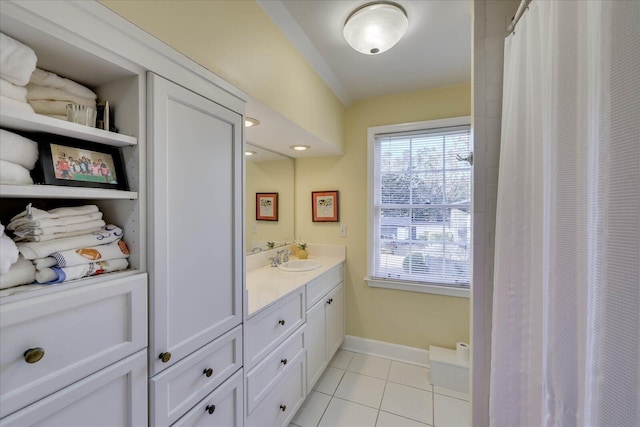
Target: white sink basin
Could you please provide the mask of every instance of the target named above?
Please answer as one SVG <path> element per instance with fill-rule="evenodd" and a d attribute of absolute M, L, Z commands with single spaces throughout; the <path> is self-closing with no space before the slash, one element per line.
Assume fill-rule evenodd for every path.
<path fill-rule="evenodd" d="M 297 259 L 295 260 L 291 260 L 278 265 L 278 268 L 284 271 L 291 272 L 301 272 L 314 270 L 321 267 L 323 265 L 319 262 L 314 260 L 304 259 Z"/>

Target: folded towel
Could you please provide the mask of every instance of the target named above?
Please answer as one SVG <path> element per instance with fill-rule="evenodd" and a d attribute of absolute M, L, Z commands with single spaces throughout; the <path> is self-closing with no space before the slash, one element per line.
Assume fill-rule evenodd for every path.
<path fill-rule="evenodd" d="M 36 69 L 37 58 L 35 53 L 31 48 L 3 33 L 0 33 L 0 77 L 10 82 L 19 86 L 25 86 L 28 82 L 32 73 Z"/>
<path fill-rule="evenodd" d="M 32 283 L 35 281 L 35 275 L 36 271 L 33 263 L 27 260 L 20 255 L 17 260 L 6 273 L 0 274 L 0 289 Z"/>
<path fill-rule="evenodd" d="M 87 264 L 68 267 L 54 267 L 36 271 L 35 278 L 38 283 L 43 283 L 54 284 L 109 272 L 124 270 L 128 268 L 128 261 L 125 259 L 114 259 L 116 260 L 94 262 Z"/>
<path fill-rule="evenodd" d="M 30 104 L 32 100 L 68 101 L 68 103 L 74 103 L 91 107 L 96 109 L 96 102 L 94 99 L 81 97 L 68 93 L 61 89 L 54 88 L 29 84 L 25 87 L 27 88 L 27 93 L 26 97 Z M 46 114 L 59 114 L 61 113 L 54 112 Z"/>
<path fill-rule="evenodd" d="M 87 232 L 86 230 L 100 229 L 106 225 L 105 221 L 101 219 L 90 221 L 58 226 L 42 227 L 22 227 L 14 232 L 15 235 L 21 237 L 47 235 L 52 235 L 71 232 L 81 231 Z"/>
<path fill-rule="evenodd" d="M 0 95 L 22 102 L 26 102 L 26 98 L 27 90 L 24 86 L 18 86 L 4 79 L 0 79 Z"/>
<path fill-rule="evenodd" d="M 42 217 L 30 220 L 25 216 L 19 218 L 10 222 L 7 226 L 7 230 L 18 231 L 30 230 L 40 228 L 59 227 L 74 224 L 78 224 L 90 222 L 102 219 L 103 214 L 99 211 L 80 215 L 63 216 L 58 218 Z M 45 211 L 31 207 L 32 215 L 37 212 L 41 212 L 48 213 Z M 92 209 L 95 207 L 95 205 L 90 205 Z"/>
<path fill-rule="evenodd" d="M 0 160 L 0 184 L 23 185 L 33 185 L 33 181 L 28 170 L 22 166 L 14 163 L 3 160 Z"/>
<path fill-rule="evenodd" d="M 0 274 L 8 272 L 11 267 L 18 259 L 18 250 L 14 241 L 3 233 L 0 236 Z"/>
<path fill-rule="evenodd" d="M 116 259 L 123 259 L 129 257 L 129 251 L 125 242 L 120 240 L 109 244 L 82 248 L 74 250 L 56 252 L 49 256 L 56 260 L 58 267 L 67 267 L 85 264 L 98 261 L 108 261 Z"/>
<path fill-rule="evenodd" d="M 76 236 L 80 236 L 100 231 L 105 224 L 103 220 L 98 222 L 103 225 L 99 227 L 94 227 L 76 231 L 62 232 L 51 234 L 17 236 L 13 238 L 16 243 L 25 242 L 42 242 Z"/>
<path fill-rule="evenodd" d="M 9 111 L 13 110 L 21 113 L 26 113 L 35 114 L 34 110 L 29 103 L 25 102 L 18 101 L 0 94 L 0 109 L 5 115 Z"/>
<path fill-rule="evenodd" d="M 56 252 L 108 243 L 121 239 L 123 235 L 122 229 L 114 225 L 109 224 L 100 231 L 89 234 L 46 241 L 38 242 L 26 242 L 16 244 L 19 250 L 25 258 L 30 260 L 47 257 Z"/>
<path fill-rule="evenodd" d="M 98 212 L 100 211 L 96 205 L 85 205 L 73 207 L 63 207 L 52 209 L 47 211 L 32 207 L 29 203 L 25 209 L 25 210 L 14 216 L 7 227 L 7 229 L 12 230 L 16 228 L 11 226 L 19 220 L 23 220 L 34 221 L 33 225 L 38 226 L 47 225 L 47 222 L 39 222 L 42 220 L 47 219 L 53 219 L 90 214 Z"/>
<path fill-rule="evenodd" d="M 36 270 L 43 270 L 41 269 L 57 266 L 57 260 L 50 256 L 49 257 L 39 258 L 32 260 L 32 261 L 35 266 Z"/>
<path fill-rule="evenodd" d="M 29 100 L 28 102 L 37 114 L 63 116 L 67 119 L 67 105 L 72 103 L 69 101 L 62 101 L 40 100 Z"/>
<path fill-rule="evenodd" d="M 38 146 L 36 142 L 22 136 L 0 128 L 0 159 L 20 165 L 29 170 L 33 169 L 38 158 Z"/>
<path fill-rule="evenodd" d="M 61 89 L 70 94 L 85 98 L 94 99 L 94 100 L 98 97 L 93 91 L 82 85 L 72 80 L 57 75 L 57 74 L 38 68 L 37 67 L 31 75 L 29 83 L 40 86 L 46 86 Z"/>

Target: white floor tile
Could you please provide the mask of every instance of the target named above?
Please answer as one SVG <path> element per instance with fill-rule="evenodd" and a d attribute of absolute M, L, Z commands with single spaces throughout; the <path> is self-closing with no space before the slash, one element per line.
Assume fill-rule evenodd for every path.
<path fill-rule="evenodd" d="M 399 384 L 387 382 L 381 406 L 381 410 L 424 423 L 433 425 L 433 410 L 432 393 L 430 392 Z"/>
<path fill-rule="evenodd" d="M 378 411 L 375 409 L 355 403 L 342 400 L 334 397 L 331 400 L 324 414 L 318 427 L 374 427 L 376 422 Z"/>
<path fill-rule="evenodd" d="M 386 379 L 390 368 L 391 361 L 388 359 L 356 353 L 354 354 L 350 364 L 348 365 L 347 370 L 353 372 L 382 379 Z"/>
<path fill-rule="evenodd" d="M 331 361 L 329 362 L 329 366 L 332 366 L 336 368 L 346 370 L 353 357 L 355 353 L 345 350 L 339 349 L 335 354 Z"/>
<path fill-rule="evenodd" d="M 402 417 L 389 413 L 383 411 L 379 411 L 376 427 L 425 427 L 428 425 L 417 421 Z"/>
<path fill-rule="evenodd" d="M 463 400 L 468 401 L 470 400 L 469 395 L 468 393 L 464 393 L 454 390 L 453 390 L 438 386 L 434 386 L 433 391 L 435 392 L 434 393 L 448 396 Z"/>
<path fill-rule="evenodd" d="M 442 395 L 436 394 L 434 396 L 434 425 L 438 427 L 471 427 L 470 416 L 470 403 L 466 401 L 461 400 Z"/>
<path fill-rule="evenodd" d="M 343 377 L 335 393 L 335 397 L 379 409 L 385 387 L 385 381 L 380 379 L 347 371 Z"/>
<path fill-rule="evenodd" d="M 323 373 L 316 383 L 313 389 L 319 392 L 330 395 L 334 394 L 345 372 L 344 370 L 328 366 Z"/>
<path fill-rule="evenodd" d="M 320 420 L 331 399 L 331 396 L 313 391 L 307 396 L 305 401 L 293 418 L 292 423 L 300 427 L 316 427 Z"/>
<path fill-rule="evenodd" d="M 391 364 L 387 380 L 393 382 L 418 388 L 425 390 L 431 391 L 431 385 L 429 379 L 429 370 L 430 369 L 409 364 L 392 361 Z"/>

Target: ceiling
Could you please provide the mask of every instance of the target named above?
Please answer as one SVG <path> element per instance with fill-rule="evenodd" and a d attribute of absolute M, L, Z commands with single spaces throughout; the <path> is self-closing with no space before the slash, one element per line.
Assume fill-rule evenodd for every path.
<path fill-rule="evenodd" d="M 352 49 L 343 38 L 342 31 L 346 18 L 357 7 L 370 1 L 364 0 L 257 0 L 257 2 L 323 79 L 345 106 L 366 98 L 471 83 L 471 32 L 472 0 L 394 0 L 407 11 L 409 23 L 407 32 L 397 45 L 388 51 L 377 55 L 364 55 Z M 327 154 L 318 152 L 312 142 L 315 153 L 292 153 L 284 142 L 273 148 L 296 157 Z M 259 141 L 262 124 L 256 128 L 247 130 L 248 139 L 259 145 L 264 145 Z M 247 116 L 254 112 L 251 100 L 247 106 Z"/>

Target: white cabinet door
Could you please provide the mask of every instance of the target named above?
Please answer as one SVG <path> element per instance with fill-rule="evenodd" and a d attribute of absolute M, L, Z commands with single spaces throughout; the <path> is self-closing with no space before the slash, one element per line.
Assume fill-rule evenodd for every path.
<path fill-rule="evenodd" d="M 325 329 L 325 301 L 320 301 L 307 311 L 307 321 L 305 337 L 305 344 L 307 359 L 307 393 L 309 393 L 323 372 L 328 362 L 326 358 Z"/>
<path fill-rule="evenodd" d="M 326 323 L 326 340 L 327 362 L 331 359 L 344 340 L 345 333 L 344 310 L 344 284 L 342 283 L 325 297 Z"/>
<path fill-rule="evenodd" d="M 33 404 L 0 420 L 0 425 L 7 427 L 18 427 L 34 425 L 56 427 L 81 427 L 92 426 L 117 427 L 121 426 L 136 427 L 147 425 L 147 382 L 145 349 L 67 387 L 58 392 L 39 400 Z"/>
<path fill-rule="evenodd" d="M 150 372 L 154 375 L 241 323 L 242 251 L 241 243 L 242 229 L 242 125 L 241 116 L 195 93 L 149 72 L 148 84 L 150 142 L 149 146 L 150 234 Z M 172 355 L 163 362 L 159 355 Z"/>

